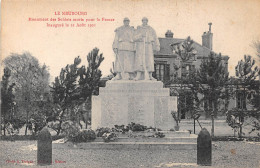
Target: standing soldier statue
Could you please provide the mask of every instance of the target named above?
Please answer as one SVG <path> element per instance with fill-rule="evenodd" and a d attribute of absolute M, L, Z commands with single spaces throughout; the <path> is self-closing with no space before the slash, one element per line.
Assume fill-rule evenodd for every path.
<path fill-rule="evenodd" d="M 124 18 L 123 23 L 124 21 L 124 25 L 120 27 L 115 30 L 115 38 L 113 44 L 113 50 L 116 56 L 115 67 L 114 71 L 115 71 L 117 75 L 112 79 L 115 80 L 122 80 L 120 79 L 127 80 L 132 80 L 134 77 L 134 63 L 135 55 L 134 50 L 135 52 L 135 46 L 133 38 L 134 34 L 134 28 L 129 26 L 130 21 L 128 18 Z"/>
<path fill-rule="evenodd" d="M 147 24 L 148 20 L 145 16 L 142 20 L 142 25 L 137 27 L 137 29 L 135 33 L 134 39 L 136 43 L 136 49 L 135 64 L 135 68 L 134 66 L 137 76 L 136 74 L 135 80 L 155 80 L 152 76 L 153 71 L 154 73 L 154 52 L 160 50 L 160 45 L 155 30 Z"/>

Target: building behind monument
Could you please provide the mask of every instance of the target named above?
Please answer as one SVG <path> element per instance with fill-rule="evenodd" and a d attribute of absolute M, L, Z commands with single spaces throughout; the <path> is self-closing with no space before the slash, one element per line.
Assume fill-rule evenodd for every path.
<path fill-rule="evenodd" d="M 159 38 L 160 46 L 160 50 L 154 54 L 155 63 L 155 67 L 154 76 L 157 80 L 163 81 L 166 87 L 171 88 L 172 91 L 171 94 L 174 94 L 174 90 L 180 89 L 180 84 L 176 84 L 174 81 L 176 81 L 178 77 L 180 79 L 189 76 L 189 74 L 197 69 L 199 69 L 203 59 L 207 59 L 211 52 L 213 52 L 213 34 L 211 30 L 211 23 L 209 23 L 209 29 L 207 32 L 203 32 L 202 37 L 202 42 L 201 44 L 195 41 L 194 40 L 193 47 L 197 53 L 190 59 L 188 61 L 182 62 L 182 59 L 176 54 L 173 51 L 172 45 L 175 44 L 181 43 L 187 39 L 174 38 L 174 34 L 171 30 L 167 30 L 164 38 Z M 229 99 L 228 109 L 237 108 L 242 108 L 241 104 L 246 101 L 240 98 L 242 97 L 238 95 L 234 98 Z M 186 108 L 178 108 L 179 117 L 182 119 L 190 119 L 192 116 L 192 111 L 193 109 L 189 110 Z M 194 100 L 189 98 L 189 94 L 187 94 L 181 99 L 179 97 L 179 101 L 183 101 L 182 103 L 184 107 L 188 106 L 193 103 Z M 222 63 L 228 73 L 228 64 L 229 56 L 225 55 L 222 55 Z M 201 102 L 201 109 L 207 108 L 207 102 Z M 224 113 L 219 113 L 217 117 L 223 117 L 227 115 Z M 203 113 L 201 118 L 206 118 L 205 113 Z M 189 89 L 185 88 L 186 92 L 188 93 Z M 203 94 L 198 96 L 203 97 Z M 174 82 L 168 82 L 172 81 Z"/>

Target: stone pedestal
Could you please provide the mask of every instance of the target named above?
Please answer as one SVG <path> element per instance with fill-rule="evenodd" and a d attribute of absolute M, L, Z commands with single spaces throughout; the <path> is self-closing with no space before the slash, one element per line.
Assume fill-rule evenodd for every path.
<path fill-rule="evenodd" d="M 111 128 L 115 125 L 127 125 L 132 122 L 137 124 L 141 124 L 149 127 L 150 126 L 162 129 L 167 130 L 174 128 L 175 122 L 171 114 L 171 111 L 177 111 L 177 97 L 168 96 L 170 95 L 169 88 L 163 88 L 163 83 L 159 81 L 118 81 L 107 81 L 106 87 L 99 87 L 99 96 L 92 96 L 92 129 L 96 129 L 100 127 L 107 127 Z"/>

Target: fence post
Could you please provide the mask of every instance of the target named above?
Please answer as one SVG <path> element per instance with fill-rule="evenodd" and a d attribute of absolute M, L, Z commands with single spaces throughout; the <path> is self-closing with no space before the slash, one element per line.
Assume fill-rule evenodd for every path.
<path fill-rule="evenodd" d="M 198 135 L 197 142 L 197 163 L 198 165 L 207 166 L 211 166 L 212 164 L 212 140 L 210 134 L 207 130 L 206 128 L 202 128 L 202 129 Z"/>
<path fill-rule="evenodd" d="M 51 165 L 52 163 L 52 142 L 51 135 L 47 128 L 43 128 L 39 133 L 38 135 L 37 148 L 37 164 L 40 165 Z"/>

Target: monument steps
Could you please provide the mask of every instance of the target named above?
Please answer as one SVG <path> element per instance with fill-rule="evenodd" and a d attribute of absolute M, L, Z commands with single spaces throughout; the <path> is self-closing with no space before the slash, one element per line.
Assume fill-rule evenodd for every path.
<path fill-rule="evenodd" d="M 166 138 L 167 137 L 189 137 L 193 135 L 192 133 L 191 135 L 189 131 L 159 131 L 159 132 L 164 134 Z"/>
<path fill-rule="evenodd" d="M 207 119 L 200 119 L 199 121 L 202 127 L 205 126 L 211 126 L 212 124 L 212 123 L 211 119 L 205 120 Z M 190 119 L 184 119 L 186 120 L 182 120 L 180 123 L 180 126 L 187 125 L 192 125 L 192 126 L 194 125 L 194 121 Z M 215 119 L 214 121 L 214 125 L 217 126 L 227 125 L 229 124 L 225 121 L 227 120 L 219 120 Z M 199 125 L 197 121 L 195 122 L 196 126 L 196 128 L 197 126 L 200 130 Z"/>
<path fill-rule="evenodd" d="M 197 141 L 197 137 L 172 137 L 156 138 L 130 138 L 124 137 L 120 137 L 115 141 L 118 142 L 159 142 L 157 143 L 164 142 L 189 142 L 196 143 Z M 97 142 L 103 142 L 103 139 L 99 137 L 94 141 Z"/>
<path fill-rule="evenodd" d="M 98 137 L 92 142 L 80 143 L 74 144 L 70 142 L 62 143 L 53 143 L 53 147 L 58 149 L 59 148 L 67 148 L 86 149 L 130 149 L 137 150 L 141 149 L 145 150 L 149 149 L 156 150 L 162 150 L 160 149 L 167 150 L 196 150 L 197 148 L 197 135 L 193 134 L 188 134 L 189 136 L 186 135 L 187 133 L 183 131 L 176 132 L 170 131 L 163 131 L 166 133 L 168 132 L 168 137 L 159 138 L 142 136 L 133 137 L 129 137 L 128 138 L 126 134 L 122 134 L 125 136 L 119 135 L 119 137 L 114 141 L 108 142 L 104 142 L 102 138 L 103 137 Z M 184 132 L 186 136 L 184 136 L 183 138 Z"/>
<path fill-rule="evenodd" d="M 85 150 L 92 149 L 109 149 L 113 150 L 117 149 L 124 150 L 122 149 L 133 150 L 148 150 L 146 149 L 153 150 L 196 150 L 197 148 L 197 143 L 189 142 L 108 142 L 110 143 L 102 142 L 90 142 L 86 143 L 77 143 L 79 144 L 68 143 L 60 144 L 62 143 L 53 144 L 53 148 L 56 149 L 62 148 L 62 149 L 66 148 L 73 149 L 87 149 Z"/>

